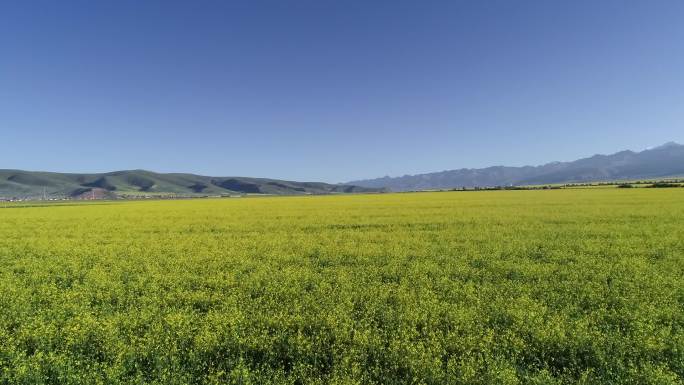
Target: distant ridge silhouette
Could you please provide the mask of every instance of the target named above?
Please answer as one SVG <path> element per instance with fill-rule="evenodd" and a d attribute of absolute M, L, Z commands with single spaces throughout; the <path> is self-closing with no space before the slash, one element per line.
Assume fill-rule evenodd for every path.
<path fill-rule="evenodd" d="M 386 188 L 392 191 L 402 191 L 472 187 L 485 187 L 515 185 L 525 185 L 638 179 L 676 176 L 684 176 L 684 145 L 673 142 L 669 142 L 660 146 L 639 152 L 626 150 L 609 155 L 596 155 L 570 162 L 554 162 L 539 166 L 510 167 L 498 166 L 479 169 L 460 169 L 431 173 L 352 181 L 350 184 L 373 188 Z"/>
<path fill-rule="evenodd" d="M 35 199 L 56 198 L 112 199 L 124 197 L 146 196 L 190 196 L 213 195 L 253 194 L 288 195 L 346 193 L 376 192 L 382 189 L 358 187 L 360 186 L 331 184 L 316 182 L 298 182 L 260 178 L 234 177 L 214 177 L 177 173 L 165 174 L 142 170 L 131 170 L 89 174 L 21 171 L 22 170 L 0 170 L 0 198 L 31 198 Z"/>

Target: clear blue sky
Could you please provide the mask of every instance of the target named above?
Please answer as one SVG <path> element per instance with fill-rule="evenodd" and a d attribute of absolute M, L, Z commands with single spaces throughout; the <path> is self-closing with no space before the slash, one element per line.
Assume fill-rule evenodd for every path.
<path fill-rule="evenodd" d="M 684 142 L 684 1 L 299 1 L 27 1 L 0 2 L 0 168 L 80 172 L 141 168 L 164 172 L 191 172 L 219 176 L 235 175 L 338 182 L 354 179 L 468 167 L 537 164 L 629 149 L 637 150 L 671 141 Z"/>

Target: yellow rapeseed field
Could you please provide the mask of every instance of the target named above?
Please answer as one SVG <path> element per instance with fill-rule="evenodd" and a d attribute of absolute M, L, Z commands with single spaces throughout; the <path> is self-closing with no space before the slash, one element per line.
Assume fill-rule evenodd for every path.
<path fill-rule="evenodd" d="M 619 384 L 681 384 L 684 379 L 684 189 L 607 189 L 463 192 L 49 204 L 43 205 L 0 204 L 0 384 Z"/>

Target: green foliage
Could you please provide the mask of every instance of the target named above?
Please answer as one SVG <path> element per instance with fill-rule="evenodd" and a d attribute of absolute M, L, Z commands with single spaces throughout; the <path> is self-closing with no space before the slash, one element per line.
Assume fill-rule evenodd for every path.
<path fill-rule="evenodd" d="M 6 205 L 0 212 L 0 384 L 682 384 L 684 370 L 684 189 L 588 189 L 584 190 L 457 192 L 344 196 L 128 202 L 56 205 Z"/>
<path fill-rule="evenodd" d="M 654 188 L 666 188 L 681 187 L 683 186 L 678 183 L 661 182 L 657 182 L 647 187 Z"/>

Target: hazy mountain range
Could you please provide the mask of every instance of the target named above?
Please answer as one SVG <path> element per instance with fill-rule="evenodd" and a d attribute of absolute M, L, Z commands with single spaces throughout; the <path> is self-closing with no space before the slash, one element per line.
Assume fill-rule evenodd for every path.
<path fill-rule="evenodd" d="M 517 185 L 518 186 L 529 185 L 616 180 L 627 180 L 676 176 L 684 176 L 684 145 L 670 142 L 661 146 L 639 152 L 623 151 L 609 155 L 595 155 L 591 157 L 569 162 L 554 162 L 539 166 L 510 167 L 498 166 L 479 169 L 460 169 L 438 172 L 397 177 L 387 177 L 349 182 L 350 184 L 374 188 L 385 188 L 392 191 L 402 191 L 457 188 L 462 187 L 483 187 Z"/>
<path fill-rule="evenodd" d="M 345 185 L 312 182 L 298 182 L 259 178 L 231 177 L 213 177 L 181 173 L 164 174 L 141 170 L 119 171 L 106 173 L 86 174 L 23 171 L 17 170 L 0 170 L 0 198 L 108 198 L 131 197 L 144 195 L 161 196 L 166 195 L 185 196 L 248 194 L 265 194 L 288 195 L 375 192 L 382 189 Z"/>
<path fill-rule="evenodd" d="M 0 170 L 0 198 L 109 198 L 132 197 L 144 195 L 200 196 L 214 195 L 251 194 L 290 195 L 305 194 L 358 193 L 370 192 L 445 189 L 465 187 L 518 186 L 530 185 L 617 180 L 628 180 L 684 176 L 684 145 L 672 142 L 640 152 L 624 151 L 609 155 L 598 155 L 570 162 L 554 162 L 539 166 L 510 167 L 498 166 L 479 169 L 461 169 L 422 174 L 353 181 L 346 184 L 332 184 L 316 182 L 299 182 L 260 178 L 238 177 L 214 177 L 181 173 L 158 173 L 142 170 L 134 170 L 87 174 L 24 171 L 18 170 Z"/>

